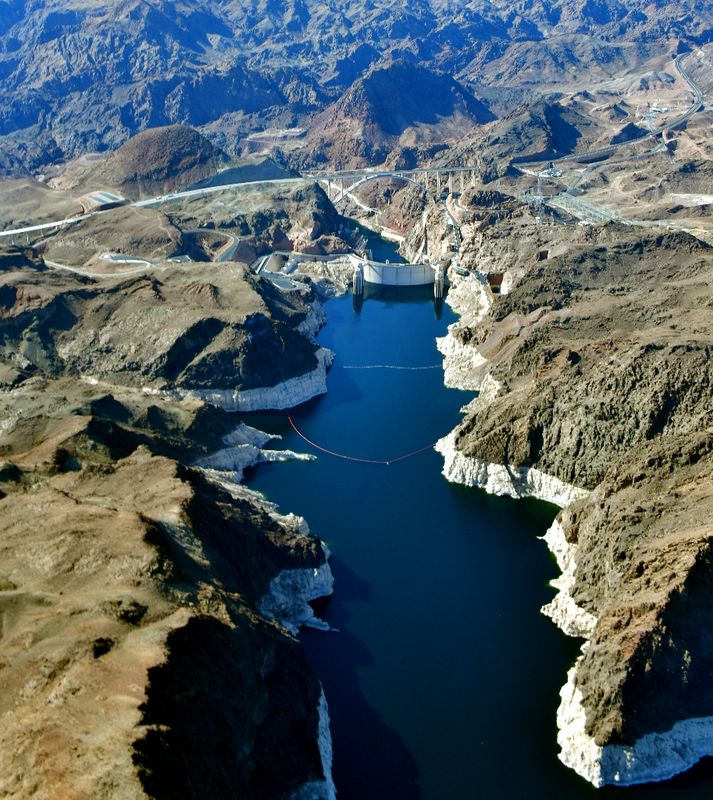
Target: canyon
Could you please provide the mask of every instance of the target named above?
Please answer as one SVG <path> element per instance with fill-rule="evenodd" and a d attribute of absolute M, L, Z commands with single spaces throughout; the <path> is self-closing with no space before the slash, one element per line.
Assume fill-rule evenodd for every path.
<path fill-rule="evenodd" d="M 501 497 L 498 513 L 523 530 L 529 512 L 560 573 L 541 612 L 580 648 L 561 675 L 560 709 L 550 709 L 562 763 L 583 778 L 575 790 L 666 781 L 713 754 L 710 509 L 713 497 L 711 215 L 713 6 L 709 3 L 603 2 L 391 2 L 293 2 L 4 2 L 0 11 L 0 299 L 0 793 L 10 797 L 243 797 L 258 800 L 332 800 L 340 788 L 331 774 L 334 757 L 343 767 L 345 732 L 333 751 L 328 700 L 339 690 L 316 652 L 341 652 L 315 635 L 360 645 L 327 597 L 339 590 L 330 562 L 364 603 L 372 591 L 291 506 L 277 506 L 247 483 L 301 470 L 304 492 L 321 498 L 308 476 L 324 456 L 275 420 L 318 408 L 331 386 L 378 417 L 365 387 L 337 370 L 384 367 L 434 369 L 434 363 L 401 363 L 409 334 L 382 317 L 386 340 L 373 339 L 374 363 L 344 365 L 341 352 L 317 339 L 334 298 L 336 324 L 356 325 L 371 300 L 414 309 L 424 298 L 369 291 L 346 313 L 355 252 L 365 256 L 381 230 L 399 245 L 398 259 L 427 262 L 445 276 L 454 321 L 437 342 L 444 386 L 467 393 L 459 423 L 451 421 L 455 394 L 435 401 L 434 435 L 444 504 L 460 483 L 478 493 L 478 513 L 489 519 L 483 492 Z M 380 777 L 379 791 L 419 797 L 418 768 L 386 732 L 405 773 Z M 413 525 L 414 548 L 439 525 L 425 512 Z M 324 502 L 337 528 L 346 513 L 335 493 Z M 375 792 L 354 770 L 342 793 Z M 480 522 L 452 514 L 469 537 Z M 335 188 L 369 177 L 349 198 Z M 382 668 L 366 649 L 359 669 Z M 405 605 L 388 624 L 409 626 Z M 465 625 L 479 626 L 476 610 L 466 608 Z"/>

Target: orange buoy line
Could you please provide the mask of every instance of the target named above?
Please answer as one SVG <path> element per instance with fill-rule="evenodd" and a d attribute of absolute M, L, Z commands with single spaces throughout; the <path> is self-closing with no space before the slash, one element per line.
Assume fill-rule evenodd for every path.
<path fill-rule="evenodd" d="M 368 459 L 351 456 L 330 450 L 319 445 L 307 438 L 296 426 L 292 418 L 288 414 L 288 419 L 295 432 L 307 443 L 316 449 L 329 455 L 349 461 L 375 465 L 390 465 L 407 459 L 417 455 L 433 448 L 435 444 L 430 444 L 411 452 L 388 460 L 382 460 Z"/>

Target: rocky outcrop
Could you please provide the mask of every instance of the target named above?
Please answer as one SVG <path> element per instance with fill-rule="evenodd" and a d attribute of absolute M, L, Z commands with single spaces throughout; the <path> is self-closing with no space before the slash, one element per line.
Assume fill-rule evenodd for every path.
<path fill-rule="evenodd" d="M 266 447 L 272 437 L 237 421 L 231 413 L 202 401 L 144 392 L 141 374 L 158 387 L 208 385 L 210 364 L 229 358 L 247 385 L 270 381 L 255 370 L 270 350 L 321 364 L 324 357 L 298 327 L 307 321 L 305 334 L 313 333 L 319 318 L 310 293 L 285 297 L 233 267 L 205 276 L 198 265 L 155 277 L 103 282 L 46 268 L 33 252 L 13 251 L 0 259 L 0 511 L 3 521 L 0 556 L 0 793 L 10 798 L 172 798 L 231 797 L 334 799 L 329 721 L 324 694 L 294 634 L 304 624 L 322 627 L 307 602 L 333 590 L 327 551 L 301 518 L 281 515 L 258 494 L 236 483 L 241 468 L 257 461 L 303 456 Z M 298 364 L 265 363 L 266 375 L 297 377 Z M 102 378 L 79 380 L 81 371 L 90 365 Z"/>
<path fill-rule="evenodd" d="M 297 329 L 308 319 L 309 335 L 314 331 L 314 298 L 309 289 L 283 296 L 268 282 L 255 277 L 245 267 L 227 265 L 218 271 L 202 265 L 172 266 L 130 278 L 95 281 L 68 273 L 56 273 L 39 283 L 35 270 L 3 273 L 4 337 L 0 345 L 7 362 L 19 365 L 26 377 L 38 371 L 53 376 L 68 374 L 108 386 L 133 386 L 153 395 L 191 397 L 221 403 L 229 409 L 286 408 L 325 390 L 324 376 L 331 357 Z"/>
<path fill-rule="evenodd" d="M 325 559 L 325 563 L 318 567 L 284 570 L 272 579 L 267 593 L 262 597 L 258 605 L 260 612 L 269 619 L 276 619 L 292 633 L 296 634 L 301 626 L 307 626 L 329 631 L 329 625 L 316 617 L 308 602 L 332 593 L 334 580 L 329 565 Z M 301 517 L 294 521 L 301 530 L 305 527 L 305 522 Z M 330 554 L 323 542 L 322 544 L 326 560 Z"/>
<path fill-rule="evenodd" d="M 437 339 L 437 346 L 444 358 L 443 364 L 445 385 L 468 390 L 481 391 L 488 371 L 481 368 L 485 366 L 486 361 L 477 351 L 459 338 L 458 331 L 463 326 L 476 326 L 487 314 L 492 304 L 492 294 L 482 273 L 475 273 L 462 278 L 456 278 L 447 296 L 447 303 L 461 318 L 449 327 L 447 336 Z"/>
<path fill-rule="evenodd" d="M 440 345 L 466 375 L 469 350 L 471 380 L 486 391 L 467 407 L 464 422 L 438 445 L 445 458 L 445 474 L 453 480 L 514 496 L 533 495 L 565 507 L 545 537 L 563 575 L 553 583 L 558 595 L 542 609 L 567 633 L 587 641 L 563 691 L 558 720 L 561 760 L 596 785 L 637 783 L 667 778 L 713 752 L 713 704 L 706 677 L 713 661 L 710 637 L 713 532 L 707 522 L 713 483 L 712 422 L 708 400 L 710 389 L 710 256 L 708 247 L 685 235 L 657 235 L 608 227 L 590 232 L 591 244 L 575 244 L 557 256 L 533 264 L 507 296 L 497 297 L 484 317 L 479 292 L 473 294 L 471 322 L 465 318 L 448 333 L 455 344 Z"/>
<path fill-rule="evenodd" d="M 691 432 L 705 428 L 707 391 L 711 379 L 707 356 L 708 341 L 697 333 L 706 312 L 697 310 L 707 293 L 707 247 L 690 236 L 675 234 L 651 236 L 617 230 L 620 243 L 608 244 L 612 230 L 603 229 L 598 242 L 571 249 L 568 253 L 537 263 L 510 294 L 498 300 L 483 323 L 476 327 L 462 326 L 455 333 L 488 363 L 487 373 L 501 385 L 497 403 L 490 403 L 475 416 L 468 416 L 456 431 L 457 447 L 466 455 L 497 463 L 533 467 L 582 488 L 593 489 L 613 463 L 636 446 L 663 434 Z"/>
<path fill-rule="evenodd" d="M 236 429 L 221 439 L 224 447 L 196 461 L 195 466 L 216 473 L 228 473 L 231 480 L 238 482 L 242 481 L 244 470 L 260 463 L 277 462 L 291 460 L 313 460 L 314 456 L 287 450 L 265 449 L 264 445 L 279 437 L 272 436 L 242 423 Z"/>
<path fill-rule="evenodd" d="M 568 672 L 568 680 L 561 692 L 561 704 L 557 712 L 558 741 L 562 749 L 561 760 L 596 787 L 612 784 L 626 786 L 666 780 L 686 770 L 703 758 L 713 753 L 713 717 L 692 718 L 678 722 L 668 731 L 644 735 L 632 745 L 609 745 L 601 748 L 586 732 L 586 713 L 583 706 L 581 693 L 576 685 L 577 666 Z"/>
<path fill-rule="evenodd" d="M 343 220 L 319 184 L 306 181 L 292 185 L 258 185 L 242 187 L 237 194 L 221 194 L 219 203 L 215 203 L 215 197 L 195 198 L 172 205 L 174 219 L 180 218 L 182 228 L 208 232 L 215 228 L 240 238 L 240 244 L 233 256 L 234 260 L 252 262 L 258 253 L 266 254 L 276 250 L 285 253 L 292 251 L 316 254 L 347 250 L 348 246 L 341 237 Z M 247 250 L 252 251 L 252 257 L 247 257 Z"/>
<path fill-rule="evenodd" d="M 583 137 L 596 139 L 599 132 L 596 123 L 579 112 L 549 98 L 539 97 L 515 110 L 502 120 L 495 131 L 475 141 L 465 138 L 441 159 L 444 164 L 472 163 L 475 158 L 482 166 L 482 178 L 486 183 L 508 173 L 514 163 L 556 158 L 574 151 Z"/>
<path fill-rule="evenodd" d="M 565 633 L 570 636 L 589 639 L 598 620 L 593 614 L 578 606 L 573 594 L 576 584 L 576 546 L 568 542 L 561 521 L 557 519 L 552 524 L 543 538 L 550 551 L 554 555 L 561 573 L 560 577 L 551 582 L 551 586 L 557 590 L 556 597 L 541 609 L 542 613 L 549 618 Z M 561 505 L 567 505 L 564 501 Z"/>
<path fill-rule="evenodd" d="M 464 455 L 457 449 L 455 433 L 451 433 L 436 444 L 436 449 L 445 459 L 443 473 L 448 480 L 485 489 L 489 494 L 506 495 L 517 498 L 531 496 L 564 507 L 574 500 L 586 495 L 588 492 L 534 468 L 514 467 L 509 464 L 499 464 Z"/>
<path fill-rule="evenodd" d="M 574 682 L 563 694 L 559 717 L 570 720 L 560 735 L 563 761 L 578 765 L 601 783 L 627 783 L 664 779 L 711 752 L 711 701 L 706 680 L 712 656 L 707 642 L 711 576 L 711 531 L 705 520 L 712 499 L 711 430 L 688 437 L 663 438 L 633 452 L 613 467 L 586 502 L 573 504 L 561 517 L 577 566 L 568 590 L 577 607 L 597 624 L 588 631 L 589 644 L 577 664 Z M 577 719 L 585 720 L 577 737 L 571 733 Z M 579 763 L 576 753 L 590 754 Z"/>
<path fill-rule="evenodd" d="M 333 360 L 333 353 L 325 348 L 320 348 L 316 351 L 317 367 L 309 372 L 281 382 L 275 385 L 243 390 L 225 389 L 206 389 L 186 390 L 178 388 L 158 391 L 163 396 L 175 396 L 183 398 L 200 399 L 230 411 L 282 410 L 296 406 L 326 392 L 326 372 Z M 147 393 L 153 393 L 151 389 L 146 388 Z"/>
<path fill-rule="evenodd" d="M 256 796 L 278 798 L 302 783 L 325 779 L 319 744 L 320 687 L 307 666 L 298 644 L 253 611 L 275 577 L 286 568 L 323 570 L 324 555 L 314 538 L 266 512 L 258 498 L 234 497 L 168 458 L 152 455 L 146 447 L 103 468 L 105 459 L 79 446 L 78 433 L 55 431 L 54 436 L 19 460 L 20 480 L 4 486 L 2 551 L 3 589 L 1 593 L 3 674 L 3 790 L 10 796 L 27 796 L 36 781 L 40 796 L 113 797 L 119 787 L 124 796 L 174 797 L 209 781 L 214 797 L 234 797 L 235 786 L 253 787 Z M 83 441 L 95 441 L 90 422 L 77 418 L 84 426 Z M 281 702 L 284 691 L 293 699 L 288 710 Z M 42 508 L 41 519 L 30 508 Z M 103 698 L 98 715 L 96 697 Z"/>
<path fill-rule="evenodd" d="M 228 162 L 228 157 L 197 131 L 185 125 L 174 125 L 164 127 L 152 128 L 133 137 L 87 174 L 83 181 L 84 186 L 89 190 L 108 188 L 118 191 L 124 198 L 139 199 L 171 192 L 201 181 L 213 175 Z"/>

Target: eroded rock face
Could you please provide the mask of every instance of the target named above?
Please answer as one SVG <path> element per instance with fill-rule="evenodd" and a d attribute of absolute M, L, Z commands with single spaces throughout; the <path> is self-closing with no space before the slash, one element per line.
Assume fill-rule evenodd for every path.
<path fill-rule="evenodd" d="M 246 390 L 267 389 L 318 370 L 323 380 L 310 383 L 313 393 L 304 392 L 300 403 L 322 390 L 326 357 L 317 358 L 318 347 L 295 329 L 310 313 L 312 297 L 294 292 L 288 298 L 238 265 L 216 268 L 172 265 L 166 268 L 125 279 L 99 281 L 55 272 L 41 279 L 33 269 L 3 273 L 2 341 L 5 362 L 28 376 L 40 371 L 53 376 L 68 374 L 114 385 L 142 386 L 155 393 L 170 390 L 238 394 Z M 255 402 L 250 410 L 270 406 Z"/>
<path fill-rule="evenodd" d="M 570 507 L 563 515 L 563 522 L 577 549 L 577 579 L 573 594 L 576 602 L 599 619 L 578 671 L 578 682 L 588 714 L 587 732 L 599 744 L 634 742 L 646 733 L 669 730 L 681 718 L 713 716 L 713 701 L 708 684 L 713 657 L 708 626 L 711 599 L 713 531 L 708 521 L 713 500 L 713 432 L 707 430 L 642 447 L 613 467 L 587 501 Z M 622 702 L 636 709 L 636 714 L 622 714 Z M 614 672 L 611 662 L 616 653 L 618 664 Z"/>
<path fill-rule="evenodd" d="M 632 453 L 614 466 L 587 499 L 574 504 L 560 515 L 576 567 L 569 584 L 559 590 L 570 598 L 570 611 L 555 622 L 565 627 L 582 614 L 595 622 L 587 631 L 588 644 L 564 686 L 558 716 L 561 759 L 597 785 L 608 783 L 626 784 L 665 779 L 687 768 L 713 750 L 713 713 L 709 679 L 713 655 L 710 643 L 711 586 L 712 582 L 710 508 L 713 497 L 712 435 L 710 429 L 687 437 L 663 438 Z M 568 632 L 583 635 L 582 629 Z"/>
<path fill-rule="evenodd" d="M 100 440 L 94 453 L 85 445 L 94 439 L 89 422 L 77 416 L 73 422 L 86 424 L 81 436 L 69 429 L 17 459 L 22 476 L 2 500 L 3 530 L 1 559 L 5 584 L 0 599 L 2 609 L 3 789 L 11 796 L 26 796 L 36 784 L 40 796 L 112 797 L 118 785 L 127 796 L 174 797 L 177 785 L 189 786 L 198 774 L 211 783 L 215 797 L 234 797 L 235 786 L 251 787 L 254 797 L 278 797 L 306 782 L 324 779 L 317 740 L 320 689 L 295 641 L 252 610 L 274 576 L 285 568 L 321 569 L 325 555 L 314 537 L 283 524 L 256 496 L 235 497 L 172 459 L 152 455 L 145 445 L 126 458 L 110 463 Z M 285 692 L 292 698 L 288 707 L 282 701 Z"/>
<path fill-rule="evenodd" d="M 710 290 L 708 282 L 708 247 L 683 233 L 650 237 L 643 234 L 639 240 L 581 249 L 538 263 L 508 295 L 496 301 L 488 318 L 476 329 L 458 327 L 450 334 L 461 343 L 470 344 L 488 364 L 488 373 L 503 386 L 496 401 L 473 417 L 467 417 L 457 430 L 457 446 L 466 455 L 515 466 L 532 466 L 582 488 L 593 489 L 613 463 L 631 449 L 662 434 L 699 431 L 705 423 L 712 376 L 708 358 L 710 339 L 705 332 L 707 309 L 701 307 Z"/>
<path fill-rule="evenodd" d="M 215 333 L 232 327 L 244 346 L 222 350 L 240 363 L 250 363 L 250 342 L 275 335 L 258 317 L 269 314 L 286 339 L 275 360 L 290 354 L 288 339 L 314 359 L 315 346 L 296 330 L 309 314 L 305 299 L 288 301 L 228 267 L 233 284 L 198 273 L 164 275 L 167 283 L 154 279 L 98 282 L 45 269 L 32 253 L 15 251 L 3 260 L 0 318 L 0 513 L 3 523 L 0 539 L 0 793 L 10 798 L 203 798 L 235 798 L 334 797 L 327 709 L 321 688 L 292 633 L 308 618 L 259 613 L 260 604 L 283 575 L 301 575 L 292 606 L 304 611 L 306 600 L 331 591 L 332 580 L 325 549 L 300 518 L 281 515 L 258 494 L 237 484 L 237 470 L 226 449 L 250 448 L 240 467 L 269 456 L 262 450 L 268 439 L 223 409 L 195 400 L 153 396 L 141 384 L 147 376 L 168 388 L 198 380 L 200 359 L 222 353 Z M 86 364 L 100 370 L 104 383 L 78 379 Z M 132 362 L 110 352 L 121 339 L 134 355 Z M 270 363 L 265 374 L 279 376 L 296 367 Z M 263 384 L 252 366 L 242 373 Z"/>
<path fill-rule="evenodd" d="M 588 640 L 564 688 L 558 718 L 561 759 L 596 785 L 662 780 L 713 752 L 713 707 L 709 681 L 713 660 L 709 621 L 713 610 L 710 508 L 713 497 L 713 433 L 710 404 L 711 375 L 710 247 L 686 234 L 659 234 L 607 226 L 589 232 L 590 243 L 574 243 L 560 254 L 532 264 L 507 296 L 495 297 L 485 317 L 481 295 L 474 293 L 471 310 L 462 291 L 455 298 L 467 311 L 440 349 L 457 367 L 451 374 L 475 375 L 484 393 L 471 405 L 462 424 L 441 445 L 449 478 L 514 496 L 533 494 L 566 506 L 546 537 L 564 574 L 554 584 L 559 594 L 544 610 L 565 632 Z"/>
<path fill-rule="evenodd" d="M 0 110 L 0 134 L 6 137 L 0 150 L 0 172 L 21 173 L 82 152 L 115 148 L 140 130 L 177 123 L 201 126 L 222 146 L 235 149 L 245 133 L 308 123 L 384 57 L 394 56 L 485 85 L 506 87 L 504 107 L 511 111 L 514 104 L 506 88 L 532 85 L 533 78 L 550 82 L 618 75 L 658 53 L 670 52 L 672 42 L 699 43 L 707 41 L 711 23 L 710 7 L 702 0 L 684 7 L 668 3 L 653 7 L 649 0 L 594 3 L 581 0 L 543 4 L 500 0 L 486 4 L 425 0 L 410 7 L 393 0 L 375 5 L 364 0 L 326 4 L 310 0 L 286 3 L 268 15 L 257 1 L 228 4 L 214 0 L 94 2 L 91 6 L 77 0 L 49 0 L 41 4 L 4 2 L 0 31 L 0 66 L 6 102 Z M 376 129 L 403 128 L 403 122 L 434 122 L 439 115 L 459 128 L 448 85 L 433 97 L 428 80 L 422 80 L 427 119 L 409 112 L 397 119 L 393 104 L 377 105 Z M 531 143 L 530 152 L 540 152 L 569 142 L 557 119 L 535 115 L 522 126 L 515 122 L 515 139 Z M 459 121 L 472 122 L 472 102 L 460 92 L 452 99 L 466 112 Z M 358 143 L 361 153 L 380 153 L 366 137 Z M 534 124 L 541 128 L 534 142 L 525 129 Z M 395 88 L 408 97 L 411 86 L 396 81 Z M 494 157 L 487 167 L 497 168 Z"/>

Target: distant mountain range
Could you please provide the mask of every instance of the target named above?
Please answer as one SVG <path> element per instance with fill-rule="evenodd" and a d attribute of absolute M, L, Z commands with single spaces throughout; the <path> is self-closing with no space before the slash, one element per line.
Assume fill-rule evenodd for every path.
<path fill-rule="evenodd" d="M 624 67 L 629 60 L 657 50 L 686 48 L 713 38 L 713 1 L 699 0 L 684 3 L 659 0 L 524 0 L 504 1 L 414 0 L 407 4 L 393 0 L 177 0 L 99 0 L 89 3 L 78 0 L 0 0 L 0 173 L 21 173 L 89 150 L 115 149 L 139 130 L 178 122 L 201 127 L 220 148 L 236 153 L 245 134 L 266 128 L 304 125 L 331 106 L 332 119 L 346 114 L 350 103 L 359 102 L 375 116 L 361 122 L 376 133 L 376 149 L 397 140 L 411 124 L 454 116 L 469 124 L 485 121 L 489 114 L 477 98 L 477 86 L 524 86 L 542 80 L 555 82 L 580 71 Z M 428 69 L 414 74 L 410 89 L 421 105 L 417 114 L 412 104 L 386 114 L 377 99 L 384 65 L 412 62 Z M 432 94 L 433 74 L 455 79 L 462 87 Z M 385 76 L 397 86 L 402 79 L 392 73 Z"/>

